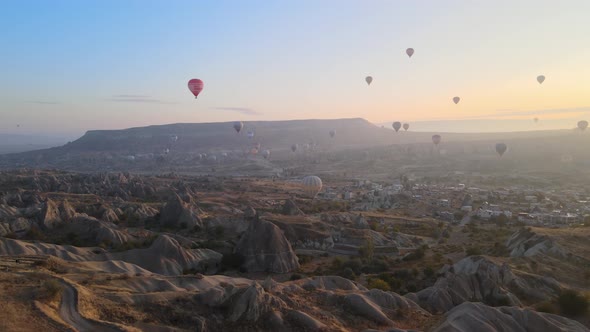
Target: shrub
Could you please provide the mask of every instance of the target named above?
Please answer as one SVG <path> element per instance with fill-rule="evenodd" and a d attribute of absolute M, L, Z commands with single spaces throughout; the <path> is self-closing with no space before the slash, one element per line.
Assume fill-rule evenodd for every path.
<path fill-rule="evenodd" d="M 296 273 L 295 273 L 291 275 L 290 280 L 298 280 L 304 278 L 304 276 L 300 274 Z"/>
<path fill-rule="evenodd" d="M 343 262 L 342 258 L 338 257 L 334 257 L 334 259 L 332 261 L 331 267 L 336 270 L 341 268 Z"/>
<path fill-rule="evenodd" d="M 536 310 L 539 312 L 549 313 L 553 314 L 557 314 L 557 310 L 555 306 L 555 305 L 550 302 L 543 302 L 536 306 Z"/>
<path fill-rule="evenodd" d="M 381 259 L 374 259 L 368 264 L 362 267 L 361 271 L 364 273 L 378 273 L 383 272 L 388 270 L 388 266 L 387 262 Z"/>
<path fill-rule="evenodd" d="M 56 297 L 62 293 L 63 289 L 63 288 L 62 284 L 58 281 L 54 279 L 50 279 L 45 281 L 44 280 L 42 287 L 44 294 L 45 297 L 51 299 Z"/>
<path fill-rule="evenodd" d="M 359 252 L 360 256 L 364 259 L 371 260 L 373 259 L 375 247 L 372 238 L 369 237 L 366 242 L 363 246 L 359 248 Z"/>
<path fill-rule="evenodd" d="M 344 262 L 341 266 L 343 268 L 349 268 L 356 274 L 360 274 L 361 272 L 362 265 L 361 261 L 357 258 L 353 258 L 355 259 L 350 259 Z"/>
<path fill-rule="evenodd" d="M 468 256 L 472 256 L 481 255 L 481 249 L 478 247 L 471 247 L 466 250 L 466 255 Z"/>
<path fill-rule="evenodd" d="M 349 267 L 348 267 L 341 271 L 342 272 L 338 275 L 340 276 L 347 279 L 351 280 L 355 280 L 356 279 L 356 275 L 353 270 Z"/>
<path fill-rule="evenodd" d="M 302 265 L 306 264 L 312 261 L 313 259 L 313 257 L 308 255 L 299 255 L 298 258 L 299 263 Z"/>
<path fill-rule="evenodd" d="M 370 279 L 368 283 L 368 288 L 373 289 L 379 289 L 385 291 L 390 291 L 391 289 L 388 283 L 383 280 L 378 278 L 373 278 L 375 279 Z"/>
<path fill-rule="evenodd" d="M 242 254 L 238 253 L 233 253 L 231 254 L 223 255 L 221 262 L 221 264 L 222 268 L 231 269 L 239 269 L 245 262 L 245 258 Z"/>
<path fill-rule="evenodd" d="M 407 261 L 418 260 L 424 257 L 425 253 L 424 247 L 423 249 L 422 247 L 415 250 L 415 251 L 410 253 L 403 258 L 404 261 Z"/>
<path fill-rule="evenodd" d="M 564 290 L 558 298 L 558 303 L 561 311 L 564 315 L 573 316 L 581 315 L 586 313 L 588 309 L 589 303 L 588 299 L 583 296 L 572 290 Z"/>
<path fill-rule="evenodd" d="M 435 271 L 434 270 L 432 267 L 428 267 L 424 268 L 423 272 L 426 277 L 429 278 L 433 276 L 434 276 Z"/>

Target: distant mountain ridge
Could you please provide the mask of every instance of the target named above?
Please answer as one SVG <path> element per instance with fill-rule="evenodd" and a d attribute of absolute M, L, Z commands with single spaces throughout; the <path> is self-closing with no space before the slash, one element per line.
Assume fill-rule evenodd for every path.
<path fill-rule="evenodd" d="M 465 133 L 415 132 L 411 130 L 395 132 L 388 128 L 377 126 L 362 118 L 316 120 L 254 121 L 244 122 L 244 127 L 239 134 L 233 129 L 233 122 L 207 123 L 182 123 L 141 127 L 118 130 L 90 130 L 80 138 L 62 146 L 42 150 L 0 155 L 0 168 L 18 168 L 22 167 L 49 168 L 90 171 L 131 169 L 149 171 L 160 170 L 164 167 L 172 167 L 190 170 L 200 165 L 202 172 L 210 170 L 213 159 L 208 164 L 201 154 L 232 161 L 235 168 L 250 169 L 244 164 L 248 159 L 254 169 L 274 171 L 276 161 L 283 160 L 291 164 L 296 161 L 308 165 L 313 160 L 317 161 L 336 151 L 381 149 L 378 153 L 384 157 L 392 151 L 404 151 L 424 156 L 432 155 L 434 149 L 445 155 L 456 155 L 465 158 L 497 157 L 493 147 L 500 141 L 508 145 L 507 158 L 533 158 L 535 164 L 543 160 L 575 157 L 586 166 L 587 158 L 581 158 L 590 142 L 590 133 L 570 130 L 554 130 L 521 132 Z M 259 156 L 244 159 L 244 153 L 259 145 L 261 151 L 269 148 L 272 152 L 270 163 Z M 442 142 L 435 148 L 431 142 L 434 133 L 442 135 Z M 291 152 L 292 145 L 296 145 L 296 153 Z M 336 132 L 333 139 L 330 134 L 332 130 Z M 249 138 L 249 132 L 254 133 L 254 138 Z M 397 146 L 391 151 L 389 146 Z"/>

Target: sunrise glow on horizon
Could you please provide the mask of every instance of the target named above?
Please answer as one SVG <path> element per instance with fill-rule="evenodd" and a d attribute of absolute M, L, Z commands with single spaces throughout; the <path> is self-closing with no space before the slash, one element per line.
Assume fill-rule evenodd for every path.
<path fill-rule="evenodd" d="M 578 119 L 590 116 L 590 43 L 588 38 L 590 2 L 582 0 L 564 2 L 527 0 L 482 2 L 425 0 L 412 2 L 379 0 L 225 1 L 199 1 L 147 2 L 143 1 L 55 2 L 27 1 L 5 4 L 0 22 L 0 41 L 5 46 L 0 54 L 0 132 L 80 133 L 94 129 L 113 129 L 166 123 L 275 120 L 320 118 L 364 118 L 376 124 L 392 121 L 509 120 L 520 121 L 540 117 L 544 129 L 572 128 Z M 206 86 L 196 101 L 186 87 L 190 78 L 201 78 Z M 404 53 L 409 46 L 416 50 L 411 59 Z M 364 80 L 368 74 L 375 79 L 369 87 Z M 537 75 L 546 75 L 546 81 L 539 85 Z M 462 98 L 456 106 L 452 101 L 454 95 Z M 513 128 L 531 129 L 519 124 Z"/>

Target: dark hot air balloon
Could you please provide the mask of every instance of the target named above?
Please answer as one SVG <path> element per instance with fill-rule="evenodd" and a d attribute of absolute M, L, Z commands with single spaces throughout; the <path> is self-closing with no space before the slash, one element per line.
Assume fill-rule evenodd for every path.
<path fill-rule="evenodd" d="M 438 145 L 441 141 L 441 136 L 437 134 L 432 136 L 432 140 L 435 145 Z"/>
<path fill-rule="evenodd" d="M 244 126 L 242 122 L 238 121 L 236 121 L 235 123 L 234 121 L 233 127 L 238 133 L 242 130 L 243 126 Z"/>
<path fill-rule="evenodd" d="M 397 132 L 398 132 L 402 125 L 400 122 L 394 122 L 392 125 L 393 129 Z"/>
<path fill-rule="evenodd" d="M 497 153 L 502 157 L 505 152 L 506 152 L 507 148 L 506 144 L 502 143 L 497 143 L 495 147 Z"/>

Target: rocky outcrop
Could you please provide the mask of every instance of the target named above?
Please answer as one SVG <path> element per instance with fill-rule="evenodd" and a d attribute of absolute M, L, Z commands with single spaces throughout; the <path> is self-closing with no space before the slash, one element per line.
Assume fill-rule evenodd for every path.
<path fill-rule="evenodd" d="M 115 211 L 109 208 L 108 208 L 103 211 L 101 218 L 104 221 L 112 223 L 116 223 L 119 222 L 119 218 Z"/>
<path fill-rule="evenodd" d="M 510 251 L 510 257 L 529 257 L 541 254 L 549 254 L 560 257 L 567 257 L 567 251 L 556 243 L 549 237 L 537 234 L 531 230 L 524 228 L 514 233 L 506 242 L 506 246 Z"/>
<path fill-rule="evenodd" d="M 286 304 L 280 299 L 266 292 L 261 285 L 256 282 L 243 291 L 234 296 L 227 301 L 229 308 L 228 319 L 231 321 L 236 321 L 240 320 L 254 322 L 258 321 L 262 317 L 274 310 L 280 311 L 286 307 Z"/>
<path fill-rule="evenodd" d="M 62 221 L 69 222 L 75 217 L 76 213 L 76 211 L 72 205 L 66 200 L 64 200 L 59 204 L 60 217 Z"/>
<path fill-rule="evenodd" d="M 369 229 L 370 227 L 368 223 L 362 214 L 360 214 L 354 218 L 353 223 L 354 227 L 358 229 Z"/>
<path fill-rule="evenodd" d="M 57 205 L 51 200 L 47 199 L 44 203 L 41 209 L 40 213 L 38 217 L 38 222 L 40 226 L 46 229 L 51 229 L 61 222 L 60 212 Z"/>
<path fill-rule="evenodd" d="M 286 273 L 296 270 L 299 266 L 297 257 L 288 241 L 279 227 L 268 221 L 262 220 L 258 218 L 254 218 L 250 223 L 249 227 L 240 239 L 234 250 L 235 253 L 239 253 L 245 257 L 244 268 L 251 272 L 261 271 L 276 273 Z"/>
<path fill-rule="evenodd" d="M 305 215 L 291 199 L 287 199 L 283 205 L 281 211 L 282 214 L 292 216 Z"/>
<path fill-rule="evenodd" d="M 121 261 L 134 264 L 153 273 L 176 276 L 181 275 L 188 270 L 206 270 L 209 266 L 214 266 L 220 262 L 222 255 L 209 249 L 185 249 L 174 239 L 165 235 L 160 235 L 149 248 L 135 249 L 120 252 L 108 253 L 102 249 L 94 247 L 85 248 L 66 245 L 65 246 L 43 243 L 32 243 L 4 238 L 0 238 L 0 255 L 51 255 L 69 261 L 79 262 L 104 261 Z"/>
<path fill-rule="evenodd" d="M 160 222 L 164 227 L 180 228 L 178 227 L 191 228 L 197 226 L 201 227 L 202 223 L 197 210 L 191 207 L 189 203 L 184 202 L 178 194 L 173 194 L 169 199 L 160 212 Z"/>
<path fill-rule="evenodd" d="M 469 332 L 473 331 L 484 332 L 506 331 L 515 332 L 544 331 L 542 332 L 560 332 L 564 331 L 573 332 L 581 332 L 588 331 L 588 328 L 575 321 L 556 315 L 544 313 L 539 313 L 529 309 L 523 309 L 515 307 L 505 307 L 495 308 L 487 306 L 481 303 L 475 303 L 465 302 L 452 310 L 446 314 L 444 322 L 433 331 L 438 332 Z"/>
<path fill-rule="evenodd" d="M 415 293 L 411 293 L 405 296 L 417 303 L 422 307 L 433 313 L 445 313 L 461 303 L 472 301 L 477 301 L 492 305 L 507 305 L 520 306 L 521 302 L 516 294 L 532 299 L 542 300 L 557 294 L 560 289 L 559 283 L 553 279 L 534 275 L 515 275 L 507 264 L 499 265 L 482 256 L 470 256 L 458 262 L 452 266 L 446 266 L 438 272 L 442 275 L 433 286 Z"/>

